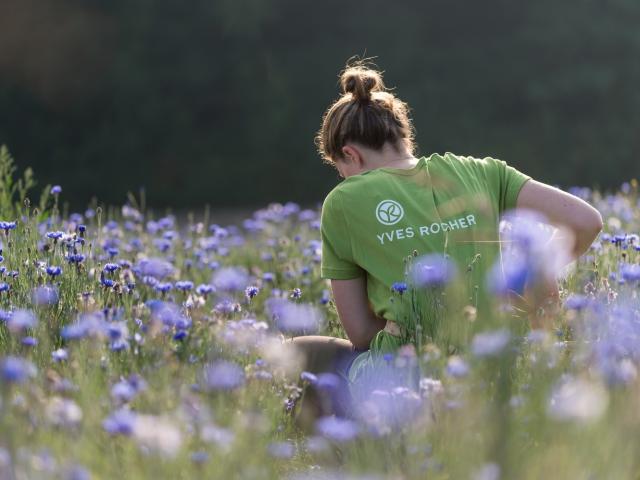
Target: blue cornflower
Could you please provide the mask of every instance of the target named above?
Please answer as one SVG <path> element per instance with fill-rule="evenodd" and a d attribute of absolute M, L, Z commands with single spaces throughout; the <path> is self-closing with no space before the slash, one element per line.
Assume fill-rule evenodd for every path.
<path fill-rule="evenodd" d="M 5 233 L 8 234 L 8 231 L 11 230 L 16 229 L 17 225 L 17 221 L 10 222 L 4 221 L 0 221 L 0 229 L 5 230 Z"/>
<path fill-rule="evenodd" d="M 85 259 L 85 255 L 75 253 L 77 254 L 72 254 L 67 257 L 68 262 L 74 264 L 78 264 L 82 263 Z"/>
<path fill-rule="evenodd" d="M 36 346 L 38 343 L 38 339 L 34 337 L 30 336 L 26 336 L 21 339 L 21 341 L 22 345 L 30 347 Z"/>
<path fill-rule="evenodd" d="M 290 297 L 296 299 L 297 299 L 301 298 L 302 294 L 302 293 L 301 289 L 296 287 L 291 292 Z"/>
<path fill-rule="evenodd" d="M 77 226 L 78 230 L 81 234 L 86 232 L 86 225 L 82 224 L 80 224 Z"/>
<path fill-rule="evenodd" d="M 201 284 L 196 288 L 196 292 L 200 295 L 205 296 L 212 292 L 215 288 L 211 285 L 207 284 Z"/>
<path fill-rule="evenodd" d="M 121 268 L 120 267 L 118 264 L 112 263 L 106 263 L 103 268 L 104 271 L 110 273 L 112 273 Z"/>
<path fill-rule="evenodd" d="M 203 451 L 198 451 L 191 454 L 191 461 L 197 464 L 201 464 L 206 462 L 208 460 L 209 456 L 207 452 Z"/>
<path fill-rule="evenodd" d="M 57 303 L 59 298 L 58 291 L 56 287 L 51 285 L 46 285 L 35 288 L 32 293 L 32 302 L 37 305 L 41 306 L 46 305 L 53 305 Z"/>
<path fill-rule="evenodd" d="M 351 420 L 332 416 L 320 418 L 316 423 L 316 429 L 323 437 L 336 442 L 347 442 L 356 438 L 360 434 L 360 429 L 357 423 Z"/>
<path fill-rule="evenodd" d="M 456 268 L 454 263 L 440 254 L 428 254 L 414 259 L 410 273 L 412 282 L 416 287 L 421 288 L 436 286 L 441 286 L 451 281 L 456 276 Z"/>
<path fill-rule="evenodd" d="M 316 375 L 312 373 L 307 371 L 303 371 L 300 375 L 301 380 L 309 382 L 311 384 L 315 384 L 318 380 L 317 376 Z"/>
<path fill-rule="evenodd" d="M 272 457 L 282 459 L 288 459 L 293 457 L 295 453 L 295 445 L 289 441 L 275 441 L 268 444 L 267 451 Z"/>
<path fill-rule="evenodd" d="M 62 271 L 61 267 L 57 266 L 49 266 L 46 268 L 46 272 L 50 277 L 55 277 L 59 276 L 62 272 Z"/>
<path fill-rule="evenodd" d="M 68 353 L 66 349 L 60 348 L 60 349 L 53 351 L 51 355 L 53 361 L 55 362 L 59 362 L 66 361 L 68 358 Z"/>
<path fill-rule="evenodd" d="M 125 403 L 131 401 L 135 396 L 138 392 L 129 382 L 125 380 L 121 380 L 112 386 L 110 393 L 111 397 L 118 402 Z"/>
<path fill-rule="evenodd" d="M 239 267 L 223 267 L 213 274 L 211 282 L 217 289 L 227 292 L 234 291 L 242 291 L 247 285 L 249 279 L 249 275 L 245 268 Z"/>
<path fill-rule="evenodd" d="M 62 191 L 62 187 L 59 185 L 55 185 L 51 188 L 50 193 L 55 196 L 59 195 Z"/>
<path fill-rule="evenodd" d="M 170 275 L 174 272 L 174 268 L 171 263 L 161 258 L 151 258 L 140 260 L 135 267 L 135 271 L 143 276 L 148 276 L 157 278 L 159 280 Z"/>
<path fill-rule="evenodd" d="M 21 309 L 17 309 L 11 313 L 11 315 L 6 321 L 8 329 L 12 332 L 15 333 L 31 328 L 35 328 L 37 324 L 37 319 L 31 310 Z"/>
<path fill-rule="evenodd" d="M 406 283 L 404 282 L 394 282 L 391 287 L 392 291 L 399 293 L 401 295 L 406 291 L 408 287 Z"/>
<path fill-rule="evenodd" d="M 566 308 L 576 310 L 581 310 L 588 306 L 589 302 L 589 298 L 587 296 L 579 294 L 572 294 L 565 300 L 564 305 Z"/>
<path fill-rule="evenodd" d="M 270 283 L 275 281 L 275 274 L 271 272 L 265 272 L 262 277 L 262 280 L 265 282 L 270 282 Z"/>
<path fill-rule="evenodd" d="M 194 285 L 192 281 L 178 281 L 175 283 L 175 287 L 179 290 L 183 291 L 187 291 L 192 290 Z"/>
<path fill-rule="evenodd" d="M 631 281 L 631 282 L 640 280 L 640 264 L 630 264 L 626 263 L 621 266 L 620 271 L 620 276 L 626 281 Z"/>
<path fill-rule="evenodd" d="M 155 285 L 154 289 L 159 292 L 164 293 L 168 292 L 169 291 L 173 288 L 173 285 L 169 282 L 163 282 Z"/>
<path fill-rule="evenodd" d="M 468 364 L 459 356 L 454 355 L 449 358 L 447 364 L 446 371 L 449 376 L 456 378 L 461 378 L 467 376 L 470 370 Z"/>
<path fill-rule="evenodd" d="M 177 341 L 181 341 L 187 337 L 188 333 L 187 331 L 183 330 L 179 330 L 173 335 L 173 339 Z"/>
<path fill-rule="evenodd" d="M 257 286 L 248 286 L 245 290 L 245 295 L 248 299 L 252 299 L 253 298 L 258 294 L 260 290 Z"/>
<path fill-rule="evenodd" d="M 0 362 L 0 377 L 4 383 L 24 383 L 27 379 L 35 376 L 37 372 L 36 367 L 31 362 L 20 357 L 10 356 L 3 358 Z"/>
<path fill-rule="evenodd" d="M 203 379 L 206 388 L 210 390 L 231 390 L 242 386 L 245 381 L 245 376 L 243 368 L 239 365 L 233 362 L 224 360 L 220 360 L 205 367 L 203 373 Z"/>
<path fill-rule="evenodd" d="M 129 261 L 124 259 L 120 259 L 122 260 L 119 260 L 118 265 L 123 269 L 131 269 L 132 265 L 133 264 Z"/>
<path fill-rule="evenodd" d="M 330 294 L 328 289 L 323 289 L 322 294 L 320 298 L 320 302 L 322 305 L 326 305 L 330 300 Z"/>
<path fill-rule="evenodd" d="M 136 419 L 136 415 L 128 409 L 121 409 L 114 412 L 103 421 L 102 425 L 105 431 L 112 435 L 120 434 L 121 435 L 130 436 L 133 432 L 134 426 Z"/>
<path fill-rule="evenodd" d="M 503 352 L 509 343 L 511 336 L 509 331 L 503 328 L 493 331 L 484 332 L 476 334 L 472 340 L 471 346 L 471 350 L 474 355 L 478 357 L 484 357 L 497 356 Z"/>
<path fill-rule="evenodd" d="M 4 282 L 0 282 L 0 292 L 5 292 L 10 290 L 10 285 Z"/>
<path fill-rule="evenodd" d="M 50 231 L 45 234 L 47 238 L 55 240 L 54 241 L 54 242 L 61 238 L 64 234 L 64 232 L 60 231 Z"/>
<path fill-rule="evenodd" d="M 101 276 L 100 282 L 102 286 L 109 288 L 113 287 L 115 284 L 114 280 L 108 278 L 102 277 Z"/>

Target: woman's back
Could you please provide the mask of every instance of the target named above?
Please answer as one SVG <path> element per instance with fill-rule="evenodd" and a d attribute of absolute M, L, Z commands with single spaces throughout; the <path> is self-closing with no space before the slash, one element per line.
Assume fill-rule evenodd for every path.
<path fill-rule="evenodd" d="M 421 158 L 415 167 L 409 169 L 379 168 L 349 177 L 330 192 L 323 205 L 321 230 L 323 243 L 322 276 L 326 278 L 345 279 L 366 275 L 368 296 L 376 315 L 401 323 L 403 318 L 396 318 L 390 300 L 392 283 L 403 281 L 405 277 L 404 259 L 409 255 L 434 253 L 445 254 L 456 262 L 459 272 L 468 276 L 468 304 L 480 309 L 487 309 L 485 273 L 499 257 L 498 229 L 500 213 L 514 207 L 520 188 L 530 178 L 503 162 L 489 157 L 482 159 L 459 156 L 448 152 L 442 155 L 436 153 Z"/>

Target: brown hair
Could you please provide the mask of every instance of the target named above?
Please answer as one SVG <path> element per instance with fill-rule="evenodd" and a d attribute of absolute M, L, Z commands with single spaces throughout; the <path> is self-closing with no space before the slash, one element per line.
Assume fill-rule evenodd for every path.
<path fill-rule="evenodd" d="M 315 138 L 315 143 L 321 156 L 325 162 L 334 165 L 334 160 L 343 158 L 341 150 L 346 143 L 353 141 L 375 150 L 380 150 L 386 142 L 390 142 L 395 151 L 399 151 L 398 141 L 402 140 L 412 155 L 415 151 L 413 126 L 409 116 L 409 106 L 392 93 L 388 92 L 383 82 L 381 73 L 376 68 L 368 66 L 367 58 L 350 63 L 351 58 L 340 75 L 342 94 L 327 110 L 323 116 L 322 125 Z"/>

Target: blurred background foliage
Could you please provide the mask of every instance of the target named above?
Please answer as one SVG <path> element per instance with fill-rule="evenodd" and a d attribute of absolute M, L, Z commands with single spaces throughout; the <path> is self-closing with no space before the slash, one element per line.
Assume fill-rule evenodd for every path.
<path fill-rule="evenodd" d="M 325 110 L 338 94 L 337 75 L 351 55 L 374 57 L 389 86 L 412 107 L 420 155 L 449 151 L 461 154 L 497 157 L 538 179 L 558 186 L 585 185 L 611 188 L 637 175 L 640 155 L 640 3 L 636 0 L 578 0 L 522 2 L 499 0 L 453 2 L 440 0 L 345 2 L 341 1 L 257 0 L 1 0 L 0 11 L 0 143 L 6 143 L 22 169 L 31 165 L 40 184 L 59 183 L 73 208 L 82 208 L 93 195 L 108 203 L 123 203 L 127 192 L 145 188 L 148 203 L 157 207 L 254 206 L 273 201 L 291 200 L 313 205 L 337 182 L 337 173 L 321 162 L 312 140 Z"/>

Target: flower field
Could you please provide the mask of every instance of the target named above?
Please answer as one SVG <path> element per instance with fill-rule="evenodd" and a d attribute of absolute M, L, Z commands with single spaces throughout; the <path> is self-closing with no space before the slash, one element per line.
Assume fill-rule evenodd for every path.
<path fill-rule="evenodd" d="M 561 307 L 542 329 L 527 329 L 504 293 L 543 278 L 557 253 L 542 228 L 505 221 L 505 278 L 488 278 L 496 295 L 491 319 L 479 316 L 467 301 L 447 306 L 447 321 L 462 325 L 466 341 L 454 348 L 438 335 L 416 335 L 395 355 L 385 355 L 376 384 L 354 400 L 353 415 L 341 417 L 324 410 L 314 419 L 301 415 L 305 392 L 314 389 L 325 407 L 337 395 L 335 375 L 307 372 L 301 354 L 284 341 L 297 334 L 312 333 L 345 337 L 331 301 L 329 283 L 319 277 L 321 253 L 319 211 L 291 203 L 270 205 L 235 225 L 219 225 L 206 213 L 179 221 L 172 215 L 155 216 L 133 197 L 120 209 L 92 205 L 81 213 L 63 211 L 63 187 L 47 186 L 38 194 L 29 171 L 19 178 L 6 149 L 0 156 L 0 479 L 229 478 L 352 479 L 508 479 L 517 478 L 626 479 L 640 476 L 640 384 L 637 377 L 640 358 L 640 238 L 640 211 L 635 180 L 613 195 L 578 187 L 570 191 L 594 205 L 603 215 L 605 228 L 586 254 L 559 273 Z M 429 265 L 428 279 L 414 268 L 415 278 L 400 279 L 389 294 L 399 306 L 421 306 L 414 300 L 427 292 L 456 298 L 448 264 L 439 276 Z"/>

